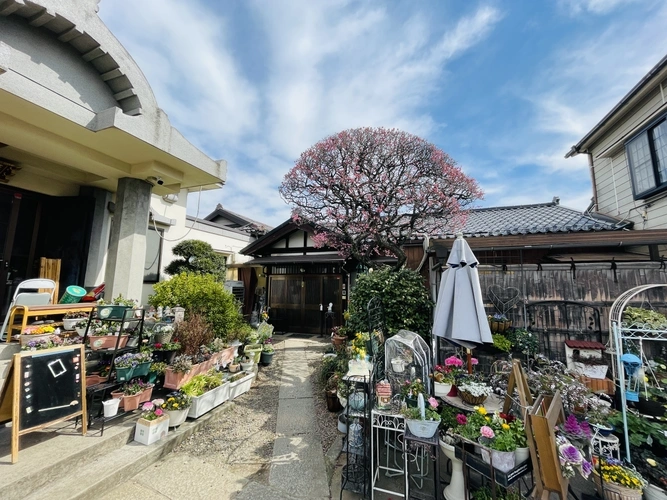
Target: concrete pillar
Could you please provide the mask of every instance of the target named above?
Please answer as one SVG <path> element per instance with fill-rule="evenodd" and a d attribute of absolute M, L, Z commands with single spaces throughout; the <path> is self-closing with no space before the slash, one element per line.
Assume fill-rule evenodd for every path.
<path fill-rule="evenodd" d="M 131 178 L 121 178 L 118 182 L 118 189 L 116 193 L 115 210 L 112 223 L 105 278 L 105 298 L 108 300 L 121 294 L 126 298 L 141 300 L 146 248 L 146 235 L 148 224 L 151 193 L 151 185 L 143 180 Z"/>
<path fill-rule="evenodd" d="M 86 271 L 84 285 L 86 287 L 94 287 L 104 282 L 105 276 L 105 266 L 112 218 L 108 210 L 108 206 L 112 199 L 112 193 L 103 189 L 86 186 L 80 187 L 80 195 L 94 198 L 94 209 Z"/>

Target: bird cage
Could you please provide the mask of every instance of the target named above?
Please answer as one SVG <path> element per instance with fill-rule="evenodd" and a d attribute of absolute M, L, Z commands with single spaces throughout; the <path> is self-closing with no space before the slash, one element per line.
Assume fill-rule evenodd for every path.
<path fill-rule="evenodd" d="M 422 337 L 412 331 L 401 330 L 385 342 L 385 374 L 391 385 L 393 394 L 399 393 L 402 385 L 407 381 L 411 382 L 418 378 L 423 381 L 427 393 L 431 392 L 429 375 L 431 371 L 431 355 L 429 347 Z"/>

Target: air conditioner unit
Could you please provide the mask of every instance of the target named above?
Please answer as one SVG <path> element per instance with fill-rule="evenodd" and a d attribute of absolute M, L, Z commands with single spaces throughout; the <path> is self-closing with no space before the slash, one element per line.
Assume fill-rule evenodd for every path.
<path fill-rule="evenodd" d="M 228 291 L 242 304 L 244 303 L 244 295 L 245 291 L 243 281 L 226 280 L 224 284 L 224 288 Z"/>

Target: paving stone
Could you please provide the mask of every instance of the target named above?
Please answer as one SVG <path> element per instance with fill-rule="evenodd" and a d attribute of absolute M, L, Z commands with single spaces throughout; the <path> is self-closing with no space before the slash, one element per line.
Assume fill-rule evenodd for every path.
<path fill-rule="evenodd" d="M 289 436 L 293 435 L 310 434 L 317 432 L 317 426 L 314 416 L 314 409 L 312 397 L 305 399 L 296 399 L 289 401 L 281 400 L 278 412 L 276 430 L 277 435 Z"/>
<path fill-rule="evenodd" d="M 295 498 L 307 498 L 311 499 L 324 498 L 329 498 L 329 489 L 326 469 L 320 440 L 318 435 L 307 435 L 275 438 L 274 450 L 269 479 L 270 486 L 286 492 Z"/>

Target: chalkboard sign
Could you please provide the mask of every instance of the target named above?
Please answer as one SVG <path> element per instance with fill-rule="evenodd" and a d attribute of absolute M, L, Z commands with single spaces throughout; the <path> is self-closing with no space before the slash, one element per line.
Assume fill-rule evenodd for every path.
<path fill-rule="evenodd" d="M 0 407 L 4 409 L 8 406 L 7 401 L 11 397 L 12 425 L 12 464 L 18 460 L 19 436 L 76 417 L 81 417 L 82 425 L 82 435 L 86 434 L 87 422 L 86 413 L 85 368 L 84 345 L 76 345 L 36 351 L 25 351 L 14 355 L 12 370 L 3 391 Z"/>
<path fill-rule="evenodd" d="M 20 358 L 20 372 L 21 376 L 20 393 L 20 411 L 19 430 L 25 430 L 43 425 L 82 411 L 82 390 L 81 377 L 82 358 L 80 348 L 53 352 L 50 350 L 36 351 L 30 356 L 24 356 Z"/>

